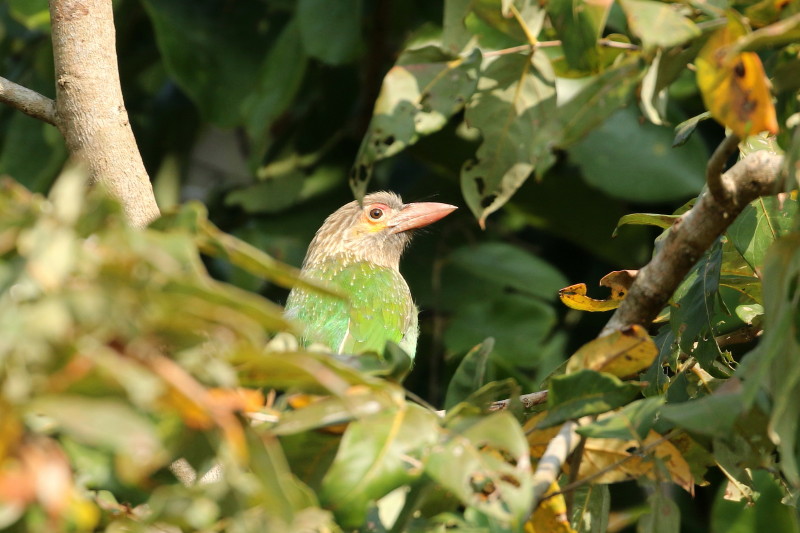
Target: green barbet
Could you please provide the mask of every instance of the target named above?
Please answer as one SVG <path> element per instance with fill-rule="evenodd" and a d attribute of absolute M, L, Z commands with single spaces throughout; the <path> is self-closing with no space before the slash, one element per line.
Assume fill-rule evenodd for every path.
<path fill-rule="evenodd" d="M 297 287 L 290 292 L 286 307 L 286 316 L 304 325 L 302 344 L 307 345 L 313 342 L 322 343 L 337 353 L 354 354 L 369 352 L 383 353 L 387 340 L 396 343 L 413 358 L 415 354 L 418 334 L 418 310 L 413 301 L 407 284 L 399 271 L 399 261 L 411 238 L 412 230 L 431 224 L 452 212 L 456 207 L 448 204 L 429 202 L 403 204 L 399 196 L 390 192 L 377 192 L 365 196 L 361 205 L 356 201 L 346 204 L 327 218 L 310 243 L 300 274 L 308 279 L 326 282 L 349 298 L 345 300 L 323 295 Z"/>

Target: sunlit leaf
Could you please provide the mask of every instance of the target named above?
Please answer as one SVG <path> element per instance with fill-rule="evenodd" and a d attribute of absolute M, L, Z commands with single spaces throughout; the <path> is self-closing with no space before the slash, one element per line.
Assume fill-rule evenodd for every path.
<path fill-rule="evenodd" d="M 566 369 L 567 373 L 582 369 L 588 369 L 611 374 L 620 377 L 632 376 L 649 367 L 657 355 L 658 350 L 646 330 L 642 326 L 634 325 L 629 328 L 600 337 L 582 346 L 569 360 Z"/>
<path fill-rule="evenodd" d="M 587 288 L 584 283 L 580 283 L 563 288 L 559 290 L 559 299 L 566 305 L 571 308 L 584 311 L 607 311 L 615 309 L 620 305 L 622 299 L 613 298 L 602 300 L 591 298 L 587 296 Z"/>
<path fill-rule="evenodd" d="M 407 404 L 402 408 L 380 413 L 349 425 L 344 435 L 335 459 L 323 481 L 320 496 L 323 502 L 334 511 L 341 523 L 347 527 L 355 527 L 364 522 L 369 503 L 387 494 L 396 488 L 409 483 L 423 473 L 426 452 L 439 438 L 438 418 L 434 413 L 412 404 Z"/>
<path fill-rule="evenodd" d="M 734 16 L 729 16 L 727 25 L 713 33 L 698 55 L 696 61 L 697 79 L 705 105 L 715 119 L 735 133 L 740 139 L 765 130 L 775 135 L 779 129 L 769 87 L 769 83 L 759 57 L 753 52 L 731 53 L 738 40 L 746 36 L 746 30 L 742 23 Z"/>
<path fill-rule="evenodd" d="M 525 525 L 525 533 L 547 532 L 560 533 L 574 533 L 567 515 L 567 507 L 563 494 L 556 494 L 561 490 L 557 482 L 553 482 L 550 487 L 543 496 L 543 501 L 536 509 L 531 517 Z"/>
<path fill-rule="evenodd" d="M 465 58 L 454 58 L 433 46 L 408 51 L 399 58 L 397 64 L 387 73 L 374 108 L 369 128 L 362 142 L 349 183 L 358 198 L 365 194 L 374 163 L 396 154 L 418 141 L 420 137 L 433 133 L 441 129 L 453 115 L 463 109 L 477 87 L 477 69 L 480 63 L 480 54 L 476 51 Z"/>
<path fill-rule="evenodd" d="M 555 161 L 551 152 L 551 139 L 543 137 L 542 124 L 555 119 L 555 82 L 550 62 L 543 53 L 538 52 L 531 55 L 523 54 L 505 55 L 494 58 L 484 68 L 482 74 L 483 82 L 467 108 L 465 119 L 468 124 L 481 132 L 482 142 L 474 158 L 463 165 L 461 172 L 461 185 L 468 205 L 483 227 L 487 216 L 501 207 L 535 170 L 541 174 Z"/>
<path fill-rule="evenodd" d="M 621 226 L 630 224 L 633 225 L 651 225 L 663 228 L 664 229 L 671 227 L 679 215 L 668 215 L 645 213 L 635 213 L 626 215 L 620 218 L 614 231 L 612 237 L 616 236 Z"/>
<path fill-rule="evenodd" d="M 546 4 L 549 17 L 561 41 L 566 60 L 573 69 L 591 72 L 596 71 L 600 64 L 601 56 L 599 46 L 597 42 L 604 29 L 607 16 L 613 2 L 608 0 L 597 0 L 593 1 L 579 0 L 553 0 Z"/>
<path fill-rule="evenodd" d="M 673 444 L 654 431 L 650 432 L 644 440 L 595 439 L 591 438 L 586 441 L 578 475 L 578 479 L 592 476 L 592 483 L 612 483 L 634 479 L 644 476 L 650 479 L 659 480 L 662 476 L 661 469 L 654 463 L 653 458 L 659 459 L 674 483 L 690 493 L 694 492 L 694 482 L 689 465 L 680 452 Z"/>
<path fill-rule="evenodd" d="M 591 484 L 577 489 L 573 500 L 574 504 L 572 519 L 572 524 L 579 533 L 604 533 L 608 531 L 608 527 L 610 504 L 610 496 L 608 486 L 600 484 Z"/>
<path fill-rule="evenodd" d="M 700 29 L 692 22 L 677 11 L 679 4 L 668 4 L 650 0 L 621 0 L 621 5 L 626 14 L 631 31 L 641 39 L 646 48 L 657 47 L 667 48 L 679 45 L 701 35 Z"/>
<path fill-rule="evenodd" d="M 426 469 L 426 473 L 435 479 L 440 485 L 453 493 L 466 505 L 474 507 L 484 513 L 502 521 L 509 528 L 520 528 L 530 512 L 532 490 L 531 469 L 528 446 L 519 424 L 509 412 L 499 412 L 484 417 L 463 419 L 450 424 L 440 444 L 431 450 Z M 452 457 L 458 457 L 459 461 L 453 461 Z"/>
<path fill-rule="evenodd" d="M 591 370 L 583 369 L 572 373 L 552 378 L 549 385 L 548 403 L 548 414 L 540 424 L 542 428 L 571 419 L 575 419 L 588 415 L 606 412 L 626 404 L 640 394 L 641 388 L 638 384 L 622 381 L 613 375 L 596 372 Z"/>

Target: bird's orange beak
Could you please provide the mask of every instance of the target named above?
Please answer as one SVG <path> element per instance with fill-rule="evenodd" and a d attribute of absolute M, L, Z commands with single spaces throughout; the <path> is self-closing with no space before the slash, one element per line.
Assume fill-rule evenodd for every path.
<path fill-rule="evenodd" d="M 430 202 L 421 202 L 406 204 L 387 224 L 390 234 L 394 234 L 417 228 L 421 228 L 439 220 L 457 209 L 457 207 L 449 204 Z"/>

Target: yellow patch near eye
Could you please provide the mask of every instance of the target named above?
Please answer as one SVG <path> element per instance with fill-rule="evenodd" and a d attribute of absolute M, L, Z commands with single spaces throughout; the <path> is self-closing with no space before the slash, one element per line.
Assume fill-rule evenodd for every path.
<path fill-rule="evenodd" d="M 370 221 L 367 225 L 367 231 L 370 233 L 375 233 L 381 231 L 386 228 L 386 223 L 382 221 L 378 222 L 376 222 Z"/>

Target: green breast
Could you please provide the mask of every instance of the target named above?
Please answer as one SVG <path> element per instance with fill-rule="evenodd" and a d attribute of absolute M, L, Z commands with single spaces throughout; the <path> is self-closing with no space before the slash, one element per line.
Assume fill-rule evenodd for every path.
<path fill-rule="evenodd" d="M 303 275 L 309 278 L 327 282 L 349 297 L 347 301 L 322 295 L 297 288 L 292 291 L 286 304 L 286 316 L 299 321 L 305 325 L 303 341 L 306 345 L 312 342 L 322 343 L 338 353 L 362 353 L 370 351 L 382 353 L 388 340 L 399 344 L 412 358 L 415 354 L 418 333 L 417 310 L 413 302 L 406 282 L 397 270 L 361 261 L 348 264 L 332 259 L 304 270 Z"/>

